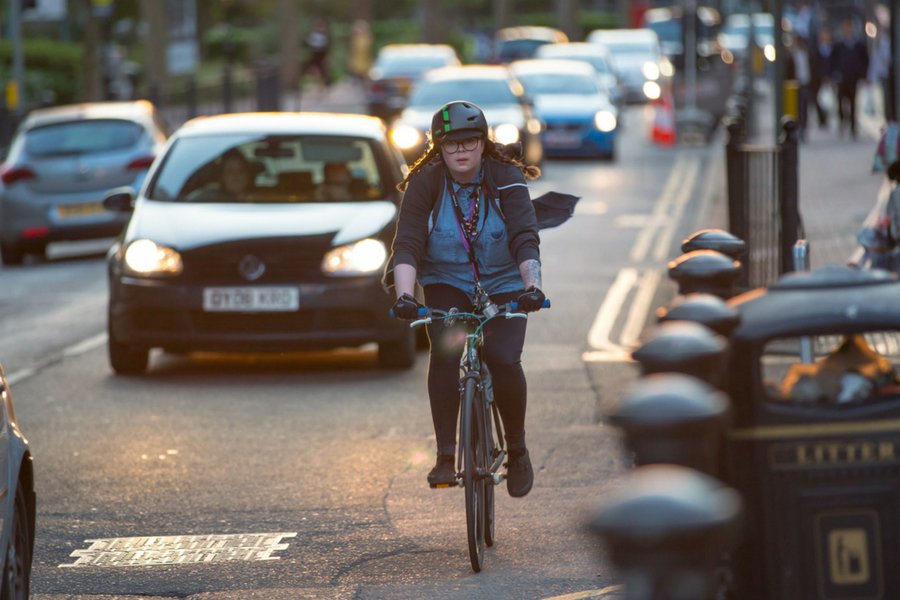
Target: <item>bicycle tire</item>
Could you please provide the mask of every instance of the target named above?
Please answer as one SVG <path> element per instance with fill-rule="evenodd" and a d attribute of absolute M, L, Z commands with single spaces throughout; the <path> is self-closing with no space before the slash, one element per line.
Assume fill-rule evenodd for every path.
<path fill-rule="evenodd" d="M 479 397 L 480 416 L 482 424 L 482 438 L 484 462 L 484 472 L 489 476 L 484 481 L 484 509 L 483 513 L 484 525 L 484 537 L 486 546 L 492 547 L 495 541 L 495 487 L 493 479 L 493 473 L 489 471 L 496 457 L 495 431 L 494 430 L 492 409 L 497 410 L 492 402 L 488 401 L 487 394 L 492 394 L 490 387 L 491 383 L 490 374 L 487 370 L 487 365 L 482 364 L 482 381 L 484 388 L 483 396 Z"/>
<path fill-rule="evenodd" d="M 478 474 L 478 466 L 482 463 L 479 457 L 482 453 L 479 431 L 482 427 L 477 416 L 476 402 L 480 401 L 475 378 L 466 378 L 462 396 L 461 438 L 463 451 L 463 479 L 465 491 L 467 535 L 469 555 L 472 568 L 476 573 L 482 570 L 484 555 L 484 518 L 482 513 L 484 509 L 484 480 Z"/>

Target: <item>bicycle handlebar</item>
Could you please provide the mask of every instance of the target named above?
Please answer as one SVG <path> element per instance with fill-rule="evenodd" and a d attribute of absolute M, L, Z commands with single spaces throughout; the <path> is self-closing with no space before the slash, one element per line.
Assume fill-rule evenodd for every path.
<path fill-rule="evenodd" d="M 432 315 L 443 316 L 447 315 L 446 311 L 441 311 L 437 309 L 433 309 L 428 307 L 420 307 L 418 310 L 418 316 L 430 318 Z M 503 309 L 500 314 L 510 314 L 515 313 L 518 309 L 518 302 L 514 301 L 499 306 L 499 308 Z M 551 307 L 551 303 L 549 299 L 545 299 L 541 308 L 546 309 Z M 393 309 L 390 309 L 389 314 L 391 318 L 396 318 Z"/>

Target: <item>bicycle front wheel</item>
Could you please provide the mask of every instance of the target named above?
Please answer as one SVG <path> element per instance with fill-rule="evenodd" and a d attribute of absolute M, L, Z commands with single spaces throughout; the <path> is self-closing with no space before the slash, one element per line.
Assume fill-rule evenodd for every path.
<path fill-rule="evenodd" d="M 482 423 L 477 405 L 480 401 L 476 381 L 469 377 L 465 382 L 462 398 L 461 443 L 463 450 L 463 480 L 465 488 L 466 515 L 468 546 L 471 565 L 475 572 L 480 572 L 483 565 L 485 536 L 484 535 L 485 484 L 477 469 L 484 463 L 480 432 Z"/>

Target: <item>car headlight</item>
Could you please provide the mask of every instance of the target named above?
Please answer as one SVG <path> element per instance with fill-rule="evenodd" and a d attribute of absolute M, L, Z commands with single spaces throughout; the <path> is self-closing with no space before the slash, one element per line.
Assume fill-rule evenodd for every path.
<path fill-rule="evenodd" d="M 642 67 L 642 72 L 645 78 L 650 81 L 655 81 L 659 79 L 660 73 L 660 68 L 656 63 L 652 62 L 645 62 Z"/>
<path fill-rule="evenodd" d="M 599 131 L 607 133 L 615 130 L 617 126 L 617 118 L 611 111 L 605 110 L 601 110 L 596 113 L 594 117 L 594 124 Z"/>
<path fill-rule="evenodd" d="M 325 274 L 335 276 L 353 276 L 372 273 L 381 270 L 388 256 L 385 244 L 379 240 L 368 238 L 333 249 L 326 254 L 322 263 L 322 270 Z"/>
<path fill-rule="evenodd" d="M 658 100 L 661 96 L 661 87 L 657 82 L 653 81 L 648 81 L 644 83 L 642 90 L 645 96 L 650 100 Z"/>
<path fill-rule="evenodd" d="M 763 50 L 764 55 L 767 60 L 774 63 L 776 59 L 776 51 L 774 45 L 770 44 L 766 44 Z"/>
<path fill-rule="evenodd" d="M 415 147 L 422 142 L 422 134 L 416 129 L 407 125 L 400 125 L 391 130 L 390 135 L 392 142 L 399 148 L 405 150 Z"/>
<path fill-rule="evenodd" d="M 168 276 L 180 274 L 184 268 L 180 254 L 174 249 L 156 243 L 148 239 L 139 239 L 128 244 L 124 254 L 124 263 L 127 269 L 133 274 L 145 276 Z"/>
<path fill-rule="evenodd" d="M 501 144 L 510 144 L 518 142 L 520 138 L 520 133 L 518 127 L 509 123 L 503 123 L 494 128 L 493 135 L 495 141 Z"/>
<path fill-rule="evenodd" d="M 665 59 L 660 62 L 659 71 L 662 76 L 666 78 L 670 78 L 674 76 L 674 65 L 669 59 Z"/>

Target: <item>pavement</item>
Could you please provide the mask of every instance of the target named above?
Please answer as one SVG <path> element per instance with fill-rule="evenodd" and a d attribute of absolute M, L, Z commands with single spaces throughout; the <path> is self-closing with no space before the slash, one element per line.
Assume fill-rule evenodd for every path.
<path fill-rule="evenodd" d="M 829 123 L 823 127 L 819 126 L 812 110 L 805 138 L 799 148 L 799 208 L 810 250 L 810 266 L 814 269 L 827 264 L 855 264 L 861 254 L 856 236 L 863 223 L 874 218 L 877 209 L 887 200 L 889 185 L 883 174 L 873 174 L 871 169 L 873 157 L 884 121 L 880 94 L 874 94 L 874 111 L 869 115 L 863 110 L 869 90 L 861 87 L 858 99 L 857 138 L 839 132 L 837 114 L 831 114 Z M 714 145 L 720 146 L 719 155 L 711 162 L 709 176 L 714 182 L 705 201 L 709 207 L 705 226 L 728 229 L 726 182 L 724 170 L 724 136 L 720 135 Z M 775 140 L 775 119 L 770 90 L 758 90 L 757 115 L 758 127 L 750 141 L 754 144 L 772 144 Z"/>

